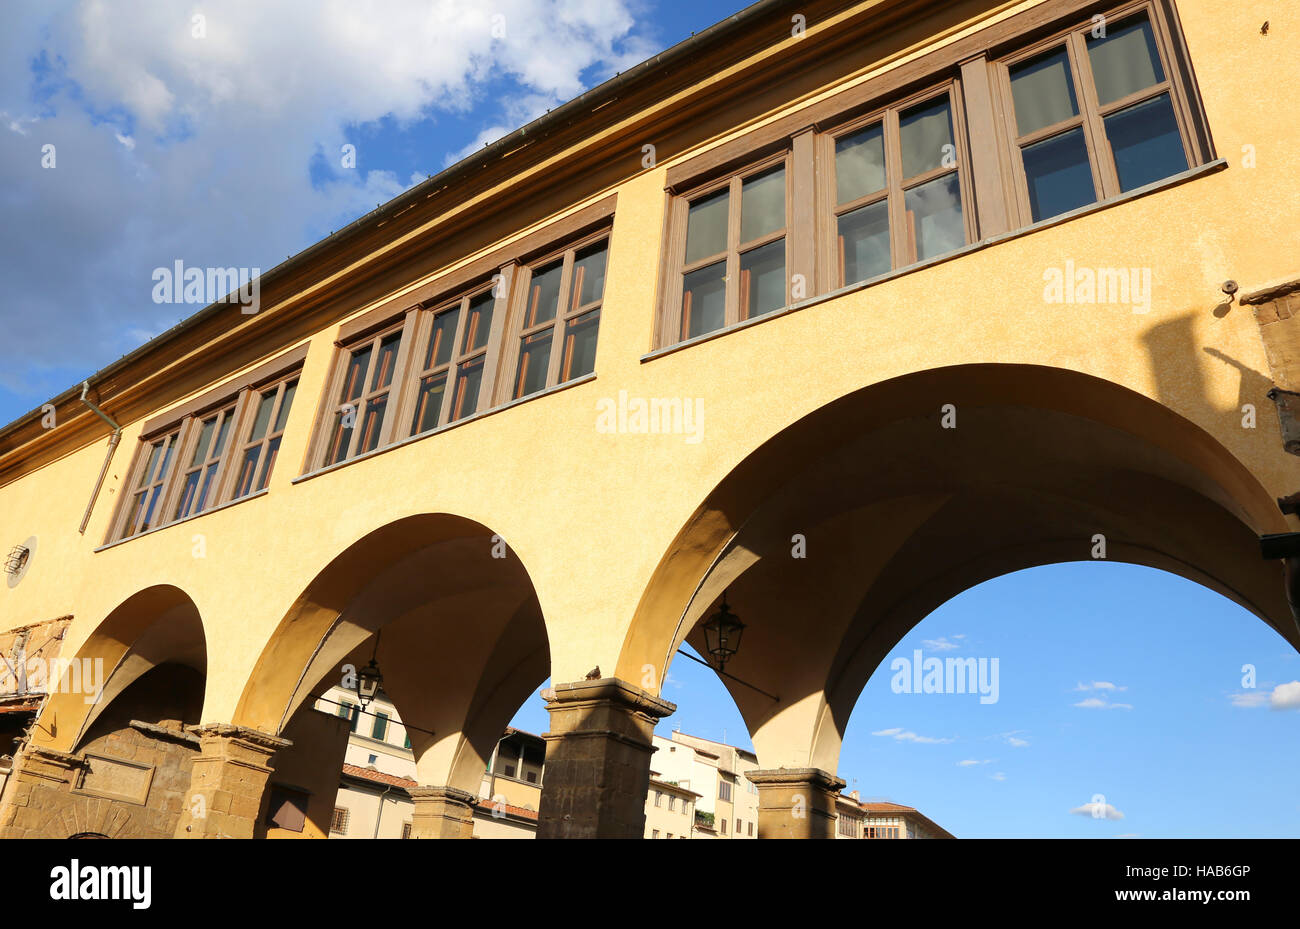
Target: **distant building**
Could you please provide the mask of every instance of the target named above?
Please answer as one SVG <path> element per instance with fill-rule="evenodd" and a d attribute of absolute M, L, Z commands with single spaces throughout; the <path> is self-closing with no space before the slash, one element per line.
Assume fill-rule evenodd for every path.
<path fill-rule="evenodd" d="M 953 835 L 912 807 L 890 802 L 874 801 L 860 804 L 863 814 L 863 838 L 876 839 L 919 839 L 932 838 L 953 839 Z"/>

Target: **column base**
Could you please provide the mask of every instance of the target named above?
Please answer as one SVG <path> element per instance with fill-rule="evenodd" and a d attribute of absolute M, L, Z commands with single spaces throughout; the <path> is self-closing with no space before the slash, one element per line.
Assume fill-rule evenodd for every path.
<path fill-rule="evenodd" d="M 773 838 L 806 839 L 834 839 L 837 819 L 836 798 L 847 782 L 820 768 L 779 768 L 748 771 L 745 776 L 758 787 L 759 800 L 758 837 L 762 839 Z"/>
<path fill-rule="evenodd" d="M 479 800 L 472 793 L 453 787 L 423 786 L 410 789 L 409 793 L 414 801 L 414 810 L 412 820 L 412 838 L 449 839 L 472 839 L 474 809 Z"/>
<path fill-rule="evenodd" d="M 657 720 L 674 712 L 677 706 L 615 677 L 558 685 L 543 694 L 550 714 L 550 731 L 542 735 L 547 743 L 545 778 L 539 810 L 538 838 L 643 838 L 645 827 L 645 801 L 648 790 L 653 731 Z"/>

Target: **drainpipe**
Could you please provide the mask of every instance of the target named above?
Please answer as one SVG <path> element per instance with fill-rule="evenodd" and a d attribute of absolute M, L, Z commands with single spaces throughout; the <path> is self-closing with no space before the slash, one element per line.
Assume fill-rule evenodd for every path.
<path fill-rule="evenodd" d="M 114 430 L 110 436 L 105 458 L 79 528 L 79 533 L 84 535 L 87 526 L 96 500 L 103 483 L 116 448 L 120 441 L 122 428 L 97 405 L 92 401 L 88 399 L 89 384 L 87 380 L 83 384 L 80 398 L 83 403 L 109 425 Z"/>
<path fill-rule="evenodd" d="M 396 788 L 390 786 L 381 793 L 379 800 L 379 807 L 374 830 L 373 838 L 377 839 L 379 837 L 380 825 L 382 818 L 384 799 L 388 793 Z"/>

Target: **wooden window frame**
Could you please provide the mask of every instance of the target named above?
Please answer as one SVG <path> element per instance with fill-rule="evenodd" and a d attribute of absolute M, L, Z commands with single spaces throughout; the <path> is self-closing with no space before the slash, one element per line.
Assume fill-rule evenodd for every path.
<path fill-rule="evenodd" d="M 1189 170 L 1211 159 L 1203 116 L 1185 57 L 1181 37 L 1170 6 L 1160 0 L 1140 0 L 1113 7 L 1102 14 L 1108 29 L 1145 16 L 1150 25 L 1164 80 L 1104 105 L 1099 103 L 1087 42 L 1094 21 L 1078 19 L 992 62 L 994 88 L 999 100 L 999 127 L 1012 175 L 1007 204 L 1017 229 L 1034 224 L 1022 154 L 1025 147 L 1082 128 L 1096 196 L 1092 203 L 1113 199 L 1127 192 L 1121 190 L 1115 159 L 1104 124 L 1106 117 L 1140 103 L 1168 95 Z M 1025 135 L 1018 133 L 1010 73 L 1015 66 L 1060 48 L 1066 49 L 1078 114 Z"/>
<path fill-rule="evenodd" d="M 747 318 L 741 316 L 741 292 L 740 259 L 742 255 L 781 239 L 785 242 L 785 307 L 791 304 L 791 282 L 795 272 L 792 243 L 798 233 L 796 207 L 798 200 L 794 194 L 797 167 L 792 140 L 786 139 L 777 151 L 759 155 L 719 176 L 670 193 L 666 251 L 669 256 L 661 329 L 673 343 L 687 340 L 689 309 L 684 306 L 684 278 L 689 273 L 725 261 L 724 325 L 700 337 L 727 330 Z M 781 228 L 747 242 L 741 242 L 742 187 L 745 180 L 779 166 L 785 169 L 785 223 Z M 690 203 L 726 188 L 729 192 L 726 249 L 688 264 L 685 259 Z"/>
<path fill-rule="evenodd" d="M 110 542 L 133 537 L 160 525 L 157 521 L 142 529 L 143 514 L 148 511 L 148 498 L 156 489 L 155 512 L 165 513 L 171 480 L 185 424 L 184 420 L 168 430 L 141 441 L 124 487 L 125 491 L 110 533 Z M 145 508 L 133 517 L 134 501 L 143 489 Z M 146 473 L 156 463 L 165 471 L 160 477 L 155 478 Z M 155 462 L 151 452 L 161 442 L 162 463 Z M 141 482 L 148 477 L 147 483 Z"/>
<path fill-rule="evenodd" d="M 295 386 L 294 400 L 297 396 L 296 387 L 300 380 L 300 372 L 296 372 L 273 383 L 248 389 L 241 398 L 243 406 L 243 417 L 235 422 L 240 431 L 231 438 L 239 452 L 231 460 L 241 462 L 228 469 L 231 473 L 230 486 L 222 489 L 228 494 L 230 500 L 242 499 L 260 491 L 269 485 L 274 462 L 266 460 L 272 441 L 281 443 L 288 421 L 279 429 L 275 429 L 280 419 L 285 395 L 290 384 Z M 260 401 L 271 390 L 275 391 L 266 432 L 261 438 L 253 441 L 249 433 L 254 425 Z M 253 465 L 254 481 L 247 490 L 241 491 L 242 463 L 248 453 L 255 446 L 260 448 Z M 258 477 L 265 469 L 265 485 Z M 278 461 L 279 443 L 274 453 Z"/>
<path fill-rule="evenodd" d="M 225 474 L 232 460 L 231 449 L 237 440 L 235 430 L 240 409 L 239 397 L 213 411 L 191 417 L 193 423 L 186 443 L 181 447 L 178 468 L 175 480 L 177 486 L 171 521 L 177 521 L 207 511 L 219 500 Z M 214 463 L 216 467 L 207 496 L 195 508 L 184 514 L 179 513 L 180 505 L 184 499 L 186 482 L 191 473 L 197 473 L 196 486 L 196 496 L 203 491 L 203 474 Z M 207 454 L 196 466 L 190 463 L 202 434 L 204 422 L 215 418 L 216 422 Z M 227 430 L 223 444 L 214 458 L 211 449 L 219 436 L 223 422 Z"/>
<path fill-rule="evenodd" d="M 235 482 L 239 469 L 236 459 L 241 460 L 247 444 L 242 438 L 251 427 L 256 405 L 253 401 L 272 387 L 279 392 L 264 442 L 283 436 L 283 430 L 274 432 L 286 384 L 299 382 L 307 347 L 303 345 L 170 412 L 145 423 L 124 488 L 126 492 L 111 520 L 106 544 L 115 543 L 198 516 L 258 491 L 235 497 Z M 224 412 L 230 415 L 230 430 L 217 461 L 218 468 L 203 507 L 179 517 L 175 515 L 184 490 L 184 478 L 192 469 L 188 463 L 202 432 L 202 422 Z M 158 511 L 166 517 L 144 530 L 127 526 L 131 519 L 131 507 L 142 472 L 148 465 L 148 451 L 160 438 L 172 437 L 173 453 L 158 501 Z M 208 457 L 200 468 L 200 474 L 214 460 Z M 259 456 L 255 474 L 262 469 L 263 457 Z M 267 471 L 268 484 L 273 472 Z"/>
<path fill-rule="evenodd" d="M 606 280 L 608 284 L 612 229 L 607 225 L 570 241 L 553 246 L 545 252 L 518 265 L 514 274 L 513 287 L 509 302 L 507 330 L 509 334 L 501 360 L 501 403 L 521 400 L 571 380 L 572 339 L 569 328 L 577 320 L 591 313 L 603 314 L 604 286 L 597 300 L 575 306 L 574 301 L 581 292 L 581 282 L 575 287 L 573 270 L 578 252 L 602 242 L 605 246 Z M 561 279 L 557 296 L 557 313 L 551 320 L 531 325 L 530 291 L 533 271 L 558 260 L 562 262 Z M 519 394 L 520 378 L 519 365 L 524 340 L 549 331 L 551 336 L 547 373 L 543 387 L 526 395 Z M 602 316 L 597 316 L 597 340 L 599 344 L 599 326 Z"/>
<path fill-rule="evenodd" d="M 309 459 L 317 468 L 348 462 L 364 452 L 359 451 L 363 434 L 367 404 L 381 395 L 386 398 L 385 409 L 373 451 L 391 443 L 400 417 L 408 364 L 416 325 L 416 308 L 412 307 L 387 322 L 337 345 L 331 376 L 326 379 L 323 397 L 317 408 L 324 415 L 319 415 Z M 379 346 L 392 335 L 400 337 L 391 375 L 383 388 L 372 387 L 376 361 L 380 357 Z M 361 379 L 361 393 L 355 398 L 343 399 L 341 395 L 353 355 L 368 346 L 371 352 Z M 346 453 L 337 461 L 330 460 L 335 417 L 351 406 L 353 418 Z"/>
<path fill-rule="evenodd" d="M 826 257 L 820 279 L 826 292 L 846 285 L 838 229 L 839 217 L 883 201 L 887 202 L 891 273 L 919 263 L 912 225 L 907 219 L 906 193 L 930 182 L 955 173 L 959 186 L 965 246 L 977 241 L 980 233 L 977 215 L 962 84 L 958 77 L 951 76 L 850 120 L 827 123 L 817 137 L 817 169 L 820 215 L 823 219 L 818 223 L 819 253 Z M 952 128 L 955 164 L 940 166 L 910 177 L 903 177 L 900 114 L 946 96 Z M 875 125 L 881 126 L 885 161 L 885 187 L 843 204 L 838 202 L 835 148 L 838 140 Z"/>

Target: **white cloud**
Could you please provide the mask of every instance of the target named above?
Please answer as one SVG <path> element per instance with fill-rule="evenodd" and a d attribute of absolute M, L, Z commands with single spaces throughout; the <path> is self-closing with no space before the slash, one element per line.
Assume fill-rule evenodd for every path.
<path fill-rule="evenodd" d="M 1234 707 L 1243 708 L 1255 708 L 1267 705 L 1269 701 L 1269 694 L 1262 690 L 1257 690 L 1237 693 L 1229 695 L 1230 702 Z"/>
<path fill-rule="evenodd" d="M 953 738 L 940 738 L 921 736 L 914 732 L 898 727 L 873 732 L 872 735 L 892 738 L 898 741 L 904 741 L 925 744 L 945 744 L 953 742 Z"/>
<path fill-rule="evenodd" d="M 1124 814 L 1109 803 L 1090 802 L 1070 810 L 1070 814 L 1113 821 L 1124 819 Z"/>
<path fill-rule="evenodd" d="M 1006 780 L 1006 774 L 1003 772 L 997 772 L 989 776 L 996 781 L 1002 782 Z"/>
<path fill-rule="evenodd" d="M 946 637 L 941 637 L 937 639 L 926 639 L 922 641 L 922 646 L 933 651 L 941 651 L 954 650 L 961 647 L 961 643 L 951 641 Z M 952 636 L 956 639 L 964 638 L 964 636 Z"/>
<path fill-rule="evenodd" d="M 989 764 L 992 760 L 984 760 L 982 761 L 978 760 L 969 759 L 956 762 L 957 766 L 965 767 Z"/>
<path fill-rule="evenodd" d="M 1126 686 L 1118 686 L 1112 682 L 1104 681 L 1093 681 L 1089 683 L 1079 683 L 1074 690 L 1079 692 L 1096 691 L 1124 691 L 1128 689 Z"/>
<path fill-rule="evenodd" d="M 1270 707 L 1275 710 L 1300 709 L 1300 681 L 1292 681 L 1275 687 L 1270 697 Z"/>
<path fill-rule="evenodd" d="M 1076 707 L 1090 709 L 1133 709 L 1131 704 L 1111 702 L 1107 697 L 1090 697 L 1071 705 Z"/>
<path fill-rule="evenodd" d="M 25 4 L 8 11 L 0 39 L 0 127 L 0 203 L 7 221 L 0 226 L 6 293 L 0 320 L 9 336 L 0 347 L 0 386 L 30 396 L 32 406 L 135 346 L 134 330 L 161 331 L 201 308 L 152 303 L 152 270 L 180 260 L 191 266 L 269 268 L 404 190 L 394 171 L 367 159 L 367 128 L 472 113 L 501 134 L 653 52 L 631 12 L 631 1 L 495 0 L 489 9 L 468 0 L 302 0 L 298 2 L 205 4 L 206 36 L 192 37 L 190 9 L 165 0 L 140 0 L 127 10 L 102 0 L 73 0 L 63 5 Z M 461 133 L 425 155 L 424 174 L 439 171 L 445 151 L 464 147 Z M 341 169 L 338 152 L 346 141 L 358 148 L 358 170 Z M 56 145 L 57 167 L 41 167 L 42 145 Z"/>
<path fill-rule="evenodd" d="M 1020 737 L 1022 735 L 1026 733 L 1026 730 L 1013 730 L 1013 731 L 1002 733 L 994 737 L 1013 747 L 1026 747 L 1030 744 L 1028 740 Z"/>

